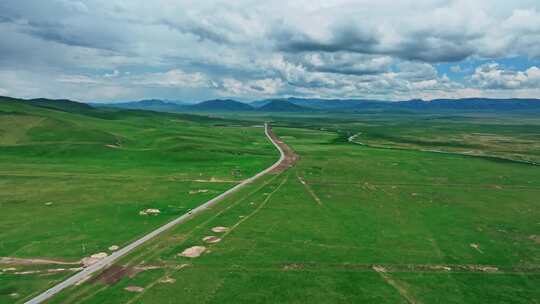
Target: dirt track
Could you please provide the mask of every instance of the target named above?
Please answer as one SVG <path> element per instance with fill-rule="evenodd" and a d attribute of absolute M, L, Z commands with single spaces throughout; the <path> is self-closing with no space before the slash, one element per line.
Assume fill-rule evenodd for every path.
<path fill-rule="evenodd" d="M 290 167 L 291 167 L 299 160 L 299 156 L 286 144 L 275 135 L 270 125 L 267 130 L 270 137 L 283 151 L 285 156 L 283 161 L 276 167 L 270 173 L 276 173 L 284 171 Z"/>

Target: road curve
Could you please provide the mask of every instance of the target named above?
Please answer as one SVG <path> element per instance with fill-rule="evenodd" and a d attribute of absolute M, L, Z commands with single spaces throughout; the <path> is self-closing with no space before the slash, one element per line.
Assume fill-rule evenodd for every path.
<path fill-rule="evenodd" d="M 41 303 L 45 301 L 66 288 L 72 286 L 91 275 L 110 266 L 116 261 L 151 239 L 175 226 L 184 222 L 205 210 L 250 183 L 262 176 L 272 171 L 279 166 L 285 159 L 285 152 L 278 143 L 276 137 L 272 134 L 270 125 L 265 122 L 265 134 L 280 153 L 280 158 L 271 166 L 251 177 L 245 180 L 214 198 L 199 206 L 193 209 L 189 212 L 160 227 L 113 253 L 105 258 L 89 266 L 62 282 L 54 286 L 26 302 L 26 304 L 34 304 Z"/>

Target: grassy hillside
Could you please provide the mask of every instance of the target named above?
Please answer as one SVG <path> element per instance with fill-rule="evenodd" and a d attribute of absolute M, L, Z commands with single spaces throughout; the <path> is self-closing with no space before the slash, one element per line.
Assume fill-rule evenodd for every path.
<path fill-rule="evenodd" d="M 113 245 L 120 246 L 215 196 L 241 180 L 263 169 L 277 159 L 276 151 L 266 138 L 262 127 L 250 127 L 249 123 L 198 116 L 168 114 L 139 111 L 97 110 L 87 107 L 80 111 L 73 110 L 78 106 L 65 103 L 54 108 L 27 101 L 1 99 L 0 104 L 0 222 L 0 257 L 35 258 L 47 258 L 73 262 L 97 252 L 109 252 L 107 248 Z M 0 275 L 0 302 L 19 300 L 58 279 L 67 276 L 69 272 L 54 273 L 47 277 L 36 275 L 16 275 L 9 271 Z M 162 212 L 157 216 L 140 216 L 139 211 L 154 207 Z M 33 269 L 41 265 L 0 265 L 0 268 Z"/>
<path fill-rule="evenodd" d="M 214 209 L 160 237 L 118 263 L 121 270 L 155 266 L 132 277 L 126 276 L 114 283 L 99 278 L 93 283 L 87 283 L 63 293 L 52 303 L 101 303 L 108 300 L 117 303 L 171 303 L 180 298 L 188 302 L 223 303 L 533 303 L 540 301 L 539 284 L 540 251 L 538 233 L 540 174 L 537 166 L 482 158 L 409 150 L 372 148 L 348 142 L 339 129 L 352 122 L 317 120 L 318 128 L 337 130 L 325 131 L 302 128 L 273 128 L 300 156 L 299 164 L 289 170 L 269 176 L 220 204 Z M 198 258 L 182 257 L 181 252 L 193 246 L 205 246 L 208 250 Z M 220 237 L 221 241 L 210 244 L 203 239 L 208 236 Z M 316 124 L 314 120 L 295 120 L 294 124 Z M 214 227 L 227 227 L 227 232 L 213 232 Z M 141 292 L 129 292 L 128 287 L 141 287 Z"/>
<path fill-rule="evenodd" d="M 539 119 L 533 115 L 414 114 L 393 112 L 342 114 L 255 114 L 249 117 L 254 123 L 232 120 L 240 114 L 223 114 L 224 119 L 134 111 L 89 110 L 82 115 L 19 104 L 2 103 L 2 178 L 0 182 L 3 211 L 0 249 L 3 256 L 60 258 L 71 262 L 138 235 L 202 202 L 275 159 L 275 152 L 262 135 L 262 128 L 248 128 L 259 120 L 274 120 L 275 132 L 299 154 L 300 160 L 294 168 L 267 176 L 190 221 L 161 236 L 132 253 L 104 273 L 57 296 L 50 303 L 169 303 L 179 301 L 227 303 L 532 303 L 539 302 L 540 240 L 538 230 L 540 182 L 540 167 L 511 160 L 536 160 Z M 18 272 L 42 271 L 25 275 L 3 270 L 0 281 L 0 302 L 19 302 L 72 272 L 49 272 L 63 265 L 14 265 Z M 196 259 L 180 255 L 193 246 L 206 246 L 206 252 Z M 157 207 L 163 212 L 157 217 L 140 217 L 138 211 Z M 220 238 L 217 243 L 208 243 L 208 236 Z M 228 228 L 223 233 L 211 230 L 217 227 Z M 474 148 L 475 154 L 459 155 Z M 448 155 L 430 150 L 456 152 Z"/>

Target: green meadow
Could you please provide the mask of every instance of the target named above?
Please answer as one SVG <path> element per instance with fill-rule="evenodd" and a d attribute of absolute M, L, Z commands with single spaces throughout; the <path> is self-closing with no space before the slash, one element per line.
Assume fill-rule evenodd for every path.
<path fill-rule="evenodd" d="M 82 258 L 100 252 L 109 252 L 109 246 L 122 246 L 215 196 L 273 163 L 277 158 L 273 147 L 264 136 L 264 128 L 249 123 L 197 116 L 136 111 L 77 109 L 36 106 L 22 101 L 1 100 L 0 107 L 0 256 L 33 259 L 51 259 L 74 264 L 58 265 L 24 264 L 0 264 L 0 302 L 21 302 L 29 296 L 70 275 L 74 270 L 55 271 L 61 268 L 76 268 Z M 160 214 L 156 216 L 140 216 L 139 212 L 146 209 L 159 209 Z"/>
<path fill-rule="evenodd" d="M 289 170 L 268 175 L 235 194 L 201 215 L 153 240 L 118 262 L 114 269 L 61 293 L 50 303 L 174 303 L 179 301 L 204 303 L 540 303 L 540 200 L 540 167 L 512 160 L 508 149 L 497 144 L 476 144 L 481 156 L 439 153 L 421 150 L 452 146 L 455 138 L 462 138 L 473 131 L 505 139 L 508 147 L 527 138 L 538 141 L 538 120 L 528 116 L 514 123 L 504 117 L 484 117 L 461 115 L 451 118 L 436 115 L 388 114 L 367 114 L 318 117 L 284 115 L 263 117 L 275 121 L 274 132 L 300 155 L 300 161 Z M 361 145 L 347 139 L 361 132 L 386 144 Z M 205 246 L 205 251 L 198 257 L 187 257 L 181 253 L 194 246 Z M 517 149 L 513 152 L 532 160 L 537 150 Z M 209 235 L 220 239 L 215 244 L 204 241 Z M 132 275 L 118 275 L 113 283 L 108 278 L 124 272 Z M 224 232 L 213 232 L 214 227 L 226 227 Z M 419 143 L 412 144 L 402 138 L 413 138 Z M 472 146 L 476 139 L 463 143 Z"/>

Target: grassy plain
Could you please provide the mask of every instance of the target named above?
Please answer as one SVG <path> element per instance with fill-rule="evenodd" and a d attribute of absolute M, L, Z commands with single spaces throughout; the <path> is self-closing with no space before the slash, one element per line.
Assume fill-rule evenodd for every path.
<path fill-rule="evenodd" d="M 302 117 L 273 117 L 281 127 L 273 130 L 300 155 L 300 161 L 292 169 L 267 176 L 184 225 L 178 226 L 139 249 L 117 264 L 128 269 L 148 269 L 133 276 L 126 276 L 113 284 L 98 279 L 72 288 L 53 299 L 52 303 L 173 303 L 179 301 L 205 303 L 540 303 L 540 200 L 540 170 L 538 166 L 492 158 L 435 153 L 409 147 L 402 149 L 379 148 L 359 145 L 347 141 L 348 137 L 357 133 L 378 134 L 394 134 L 393 143 L 399 143 L 404 133 L 414 134 L 416 141 L 426 141 L 434 135 L 442 142 L 445 134 L 461 136 L 477 129 L 497 135 L 504 134 L 512 140 L 529 137 L 536 141 L 538 120 L 531 118 L 520 120 L 490 117 L 446 117 L 371 114 L 354 116 Z M 179 253 L 192 246 L 207 246 L 207 251 L 198 258 L 181 257 Z M 482 146 L 481 150 L 490 154 L 507 149 L 496 144 Z M 221 237 L 220 243 L 206 244 L 202 239 L 207 236 Z M 527 157 L 535 157 L 536 150 L 514 149 Z M 215 233 L 210 229 L 219 226 L 229 227 L 229 232 Z M 143 292 L 129 292 L 124 289 L 129 286 L 143 287 Z"/>
<path fill-rule="evenodd" d="M 319 124 L 322 128 L 336 132 L 345 139 L 353 136 L 352 141 L 374 147 L 445 152 L 487 157 L 491 156 L 506 159 L 540 163 L 540 121 L 536 114 L 498 113 L 481 113 L 453 112 L 449 111 L 440 113 L 424 112 L 412 113 L 408 112 L 400 113 L 374 112 L 336 115 L 328 114 L 318 118 Z M 295 125 L 313 128 L 313 117 L 304 117 L 294 120 Z M 279 122 L 284 119 L 276 118 Z"/>
<path fill-rule="evenodd" d="M 11 100 L 0 100 L 0 257 L 45 258 L 76 263 L 72 265 L 24 265 L 0 264 L 0 303 L 21 302 L 32 294 L 71 274 L 69 270 L 53 272 L 60 268 L 77 268 L 76 262 L 82 258 L 98 252 L 111 252 L 107 249 L 113 245 L 121 246 L 213 197 L 271 164 L 276 158 L 274 147 L 267 141 L 262 127 L 251 127 L 252 123 L 189 115 L 128 111 L 80 109 L 76 111 L 46 108 Z M 162 212 L 157 216 L 141 216 L 138 211 L 155 207 Z"/>

